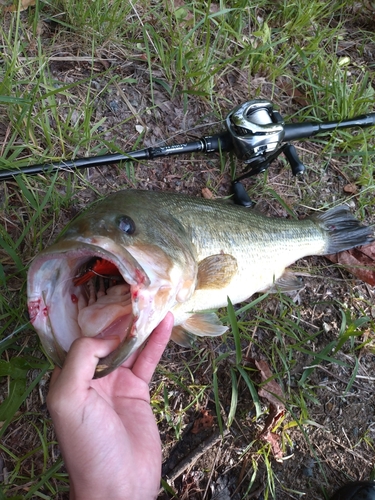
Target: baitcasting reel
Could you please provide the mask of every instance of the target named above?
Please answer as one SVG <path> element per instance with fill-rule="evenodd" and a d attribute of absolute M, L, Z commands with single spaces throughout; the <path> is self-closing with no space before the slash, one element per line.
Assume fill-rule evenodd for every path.
<path fill-rule="evenodd" d="M 237 157 L 250 167 L 247 172 L 232 182 L 235 203 L 250 207 L 252 203 L 240 181 L 245 178 L 264 172 L 273 160 L 277 158 L 282 151 L 285 155 L 292 169 L 293 175 L 299 175 L 304 173 L 305 167 L 299 159 L 295 147 L 289 144 L 282 144 L 285 136 L 285 123 L 279 112 L 274 111 L 271 101 L 258 99 L 250 101 L 238 106 L 227 115 L 226 122 L 227 129 L 230 136 L 234 151 Z"/>
<path fill-rule="evenodd" d="M 229 132 L 236 156 L 247 164 L 253 164 L 264 160 L 264 155 L 273 153 L 279 149 L 284 137 L 284 122 L 279 113 L 273 111 L 272 103 L 266 100 L 253 100 L 238 106 L 227 115 L 226 122 L 227 130 Z"/>

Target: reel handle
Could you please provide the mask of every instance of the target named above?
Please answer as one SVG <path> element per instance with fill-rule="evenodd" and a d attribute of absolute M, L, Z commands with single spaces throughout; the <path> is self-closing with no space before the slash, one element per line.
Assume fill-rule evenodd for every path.
<path fill-rule="evenodd" d="M 283 152 L 289 163 L 291 167 L 293 175 L 295 176 L 299 175 L 303 175 L 306 169 L 305 165 L 302 163 L 298 156 L 295 146 L 290 144 L 287 144 L 283 151 Z"/>

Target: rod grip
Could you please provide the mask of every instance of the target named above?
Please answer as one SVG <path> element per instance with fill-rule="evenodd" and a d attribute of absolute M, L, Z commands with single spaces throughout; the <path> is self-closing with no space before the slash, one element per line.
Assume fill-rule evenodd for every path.
<path fill-rule="evenodd" d="M 285 134 L 283 140 L 285 142 L 306 138 L 319 134 L 323 134 L 339 129 L 357 127 L 363 128 L 364 127 L 375 126 L 375 113 L 371 113 L 359 116 L 339 121 L 332 121 L 319 123 L 307 122 L 285 124 L 284 128 Z"/>
<path fill-rule="evenodd" d="M 284 124 L 284 128 L 285 134 L 282 142 L 287 142 L 305 138 L 318 134 L 320 130 L 319 124 L 311 122 L 303 122 L 299 123 Z"/>

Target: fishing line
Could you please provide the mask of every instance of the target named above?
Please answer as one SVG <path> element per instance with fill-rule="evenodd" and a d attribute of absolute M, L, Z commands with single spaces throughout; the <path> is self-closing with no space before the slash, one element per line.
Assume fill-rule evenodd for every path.
<path fill-rule="evenodd" d="M 0 345 L 4 343 L 8 340 L 10 339 L 17 334 L 31 325 L 31 323 L 29 320 L 28 322 L 22 325 L 10 334 L 4 338 L 0 340 Z"/>

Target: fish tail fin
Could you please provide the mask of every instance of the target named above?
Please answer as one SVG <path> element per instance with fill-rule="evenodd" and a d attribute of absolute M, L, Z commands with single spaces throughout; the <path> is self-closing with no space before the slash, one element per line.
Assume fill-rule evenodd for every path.
<path fill-rule="evenodd" d="M 324 254 L 333 254 L 359 246 L 365 245 L 374 241 L 374 231 L 372 227 L 364 225 L 354 217 L 350 211 L 348 206 L 344 205 L 340 205 L 331 209 L 324 213 L 313 217 L 322 229 L 326 231 L 327 237 L 327 243 Z"/>

